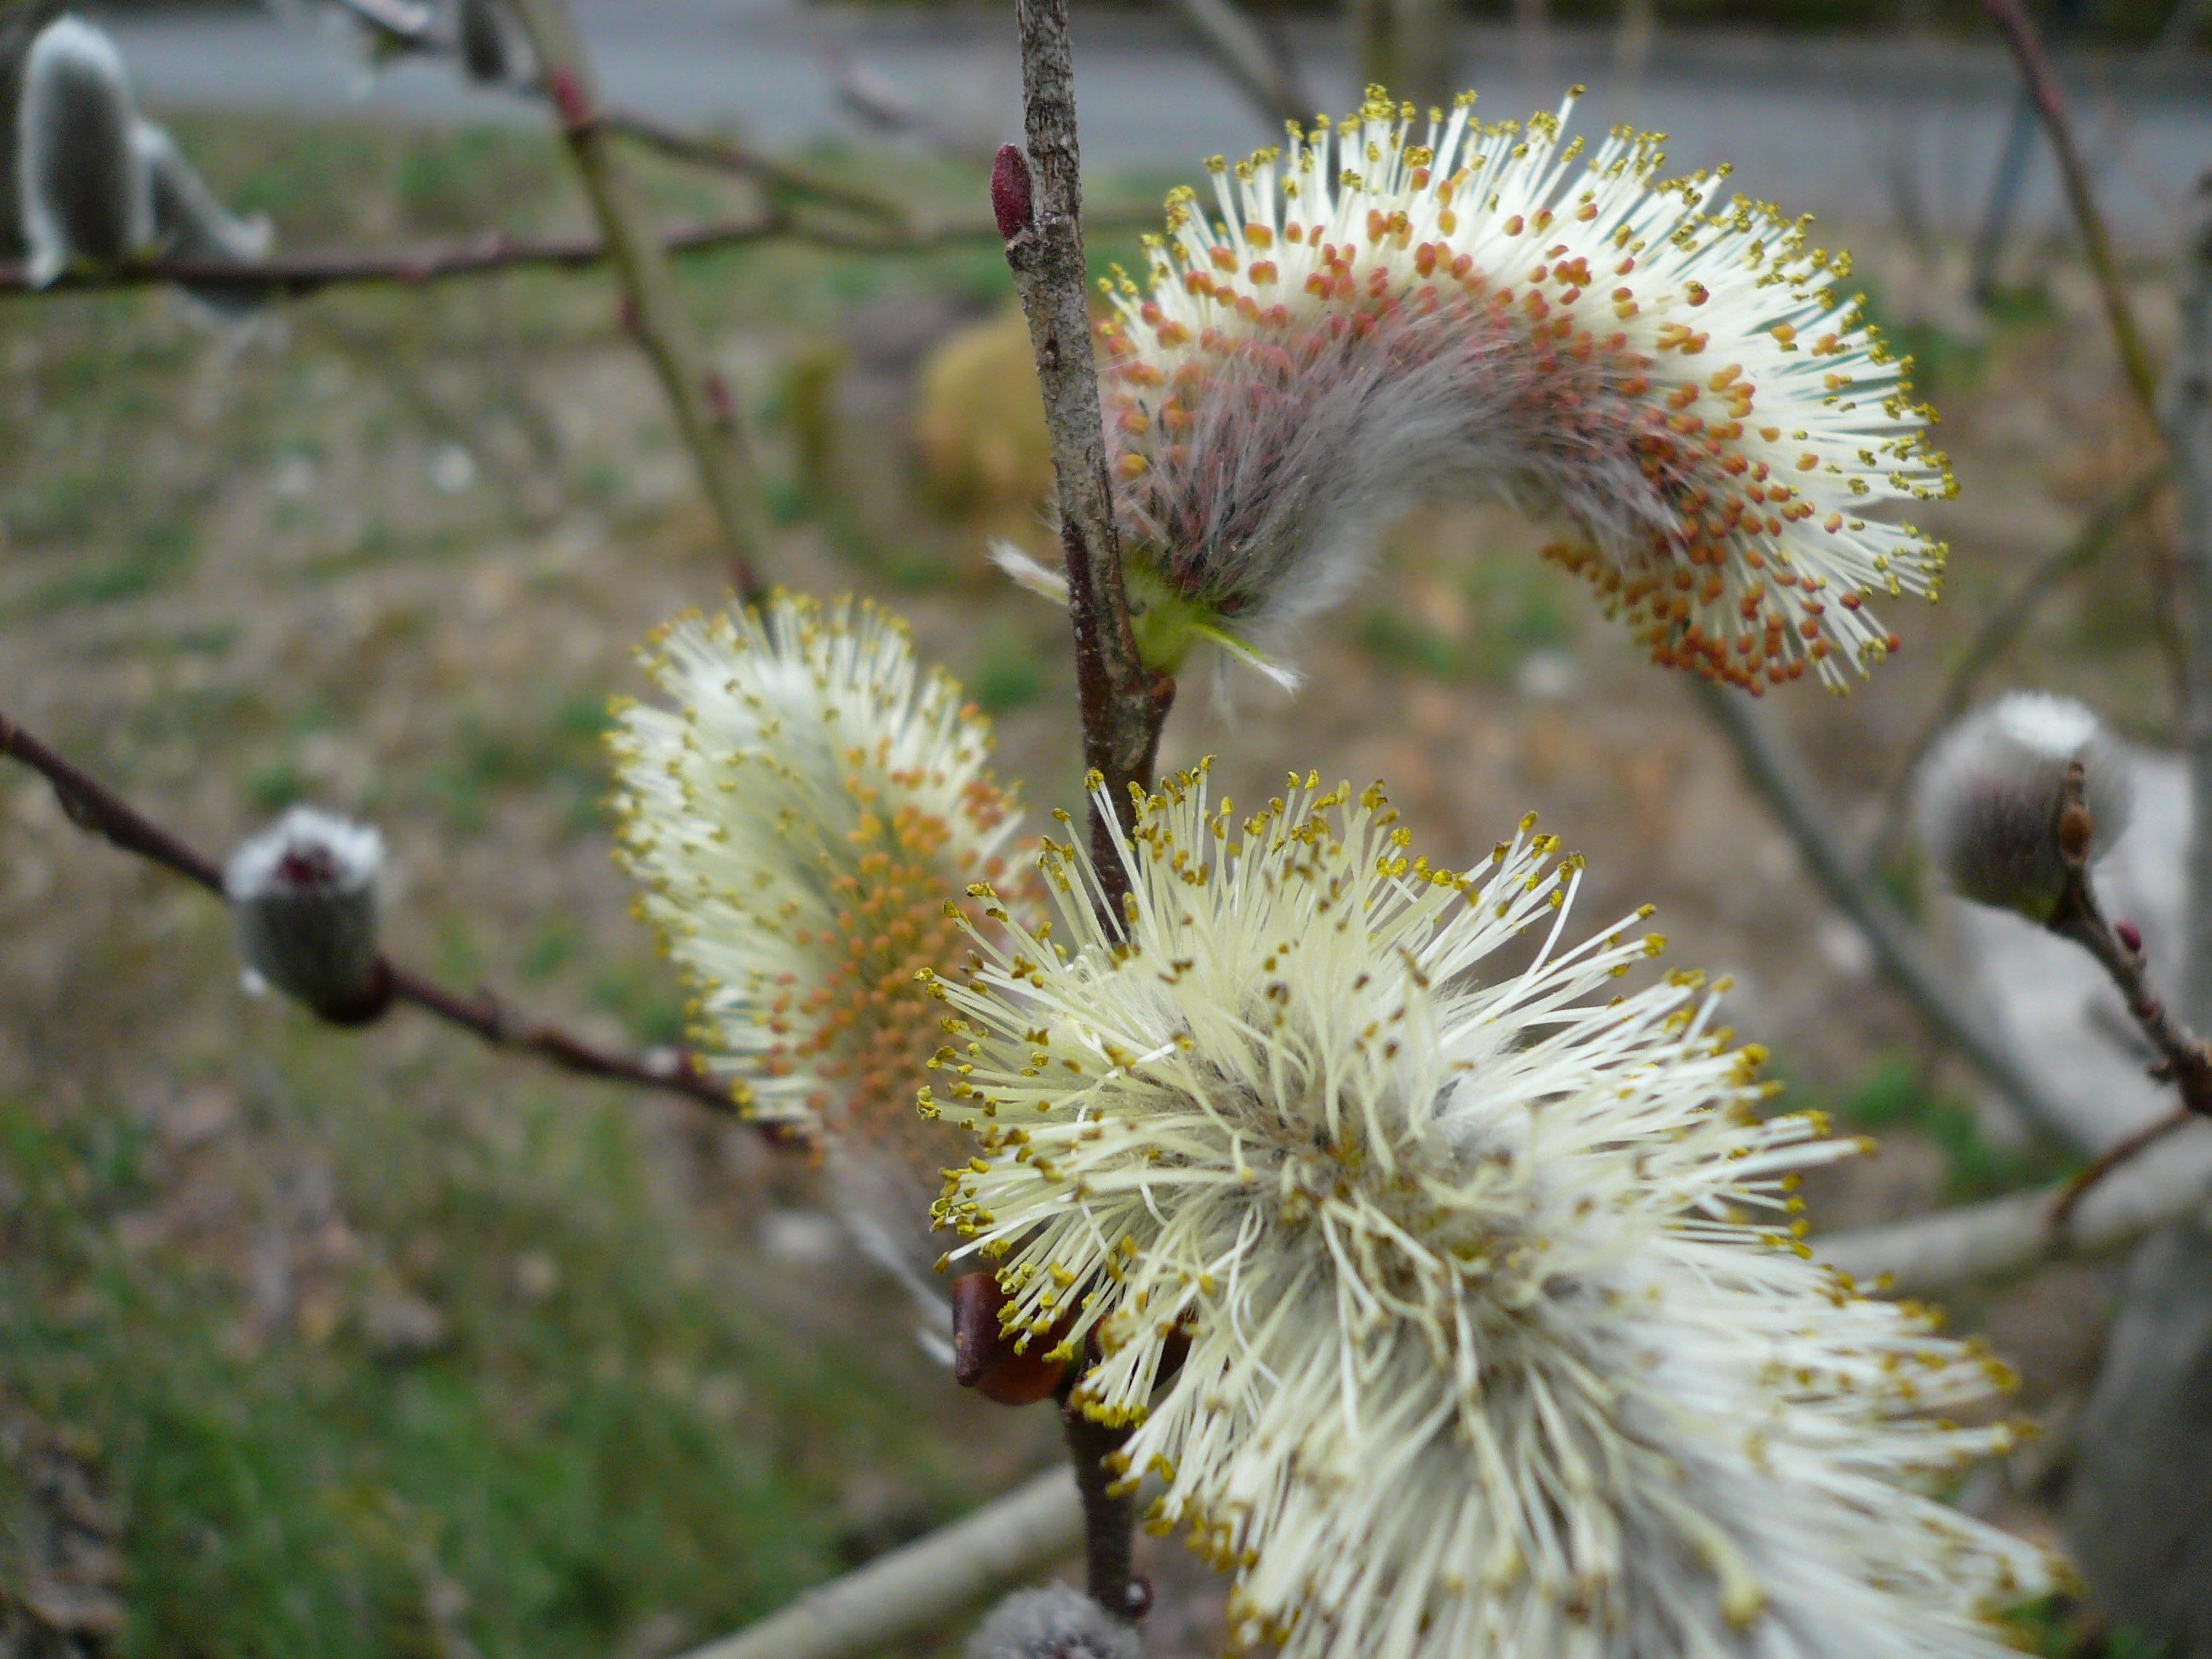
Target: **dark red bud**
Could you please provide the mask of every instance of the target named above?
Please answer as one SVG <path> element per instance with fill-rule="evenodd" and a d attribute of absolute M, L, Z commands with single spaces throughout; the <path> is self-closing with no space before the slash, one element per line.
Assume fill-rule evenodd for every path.
<path fill-rule="evenodd" d="M 572 131 L 588 126 L 592 120 L 592 112 L 580 81 L 572 70 L 561 66 L 547 72 L 544 83 L 550 100 L 564 127 Z"/>
<path fill-rule="evenodd" d="M 617 316 L 621 325 L 626 331 L 635 334 L 638 327 L 638 313 L 635 300 L 625 293 L 617 301 Z"/>
<path fill-rule="evenodd" d="M 2120 942 L 2132 954 L 2139 957 L 2143 954 L 2144 948 L 2142 936 L 2138 927 L 2130 922 L 2123 921 L 2116 924 L 2114 931 Z"/>
<path fill-rule="evenodd" d="M 1058 1334 L 1030 1340 L 1027 1352 L 1018 1352 L 1000 1328 L 1000 1317 L 1006 1298 L 993 1273 L 983 1272 L 963 1275 L 952 1284 L 955 1380 L 1001 1405 L 1025 1405 L 1047 1398 L 1056 1389 L 1066 1369 L 1066 1362 L 1044 1360 L 1042 1352 L 1058 1345 Z"/>
<path fill-rule="evenodd" d="M 1020 147 L 1011 143 L 1001 146 L 993 166 L 990 189 L 995 222 L 1002 240 L 1010 241 L 1035 224 L 1030 175 L 1026 159 Z"/>
<path fill-rule="evenodd" d="M 280 859 L 275 873 L 277 881 L 286 887 L 296 890 L 328 888 L 338 882 L 340 872 L 335 857 L 329 848 L 319 845 L 289 846 Z"/>

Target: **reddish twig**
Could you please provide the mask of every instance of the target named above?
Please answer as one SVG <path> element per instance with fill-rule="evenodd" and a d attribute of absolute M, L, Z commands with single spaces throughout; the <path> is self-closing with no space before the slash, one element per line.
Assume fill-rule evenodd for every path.
<path fill-rule="evenodd" d="M 738 1105 L 729 1087 L 714 1079 L 696 1054 L 681 1048 L 641 1055 L 601 1048 L 555 1025 L 517 1012 L 488 991 L 470 998 L 453 992 L 412 969 L 382 957 L 375 973 L 375 994 L 332 1024 L 356 1024 L 374 1022 L 394 1000 L 410 1004 L 473 1034 L 495 1047 L 531 1054 L 568 1072 L 674 1092 L 720 1112 L 734 1114 Z M 90 774 L 64 757 L 3 714 L 0 714 L 0 750 L 46 777 L 74 825 L 179 875 L 219 897 L 225 896 L 222 870 L 214 861 L 138 811 Z M 793 1138 L 781 1126 L 761 1126 L 773 1140 Z"/>
<path fill-rule="evenodd" d="M 2154 428 L 2160 423 L 2155 374 L 2135 321 L 2114 258 L 2108 230 L 2098 204 L 2053 66 L 2021 0 L 1982 0 L 1984 9 L 1996 25 L 2014 57 L 2051 143 L 2093 273 L 2100 289 L 2125 374 L 2136 398 Z"/>
<path fill-rule="evenodd" d="M 372 253 L 336 252 L 282 254 L 249 263 L 162 259 L 137 262 L 106 270 L 80 270 L 65 272 L 45 289 L 33 289 L 24 265 L 0 262 L 0 295 L 102 291 L 182 283 L 228 289 L 244 297 L 305 296 L 331 287 L 376 283 L 419 284 L 527 268 L 582 268 L 608 258 L 608 245 L 599 237 L 528 238 L 495 233 L 471 240 Z M 869 228 L 773 206 L 755 214 L 681 228 L 661 237 L 663 248 L 675 257 L 781 238 L 802 241 L 835 251 L 875 255 L 918 254 L 997 237 L 997 229 L 988 220 L 957 220 L 902 230 Z M 1157 213 L 1117 215 L 1118 224 L 1152 223 Z"/>
<path fill-rule="evenodd" d="M 70 821 L 79 828 L 101 836 L 119 848 L 161 866 L 221 896 L 224 890 L 220 867 L 178 837 L 142 815 L 88 773 L 44 744 L 5 714 L 0 713 L 0 750 L 45 775 Z"/>
<path fill-rule="evenodd" d="M 2176 1085 L 2181 1103 L 2174 1115 L 2109 1149 L 2063 1188 L 2050 1215 L 2052 1227 L 2063 1228 L 2079 1200 L 2097 1182 L 2192 1117 L 2212 1117 L 2212 1048 L 2177 1017 L 2148 982 L 2142 938 L 2130 925 L 2108 923 L 2096 898 L 2088 868 L 2096 825 L 2084 799 L 2083 768 L 2078 760 L 2069 767 L 2057 818 L 2057 836 L 2067 872 L 2066 884 L 2047 928 L 2080 945 L 2099 963 L 2121 994 L 2129 1013 L 2160 1058 L 2151 1067 L 2151 1076 Z"/>
<path fill-rule="evenodd" d="M 2049 1210 L 2049 1225 L 2056 1231 L 2067 1229 L 2078 1202 L 2105 1177 L 2192 1121 L 2196 1115 L 2184 1105 L 2108 1148 L 2063 1185 Z"/>
<path fill-rule="evenodd" d="M 752 179 L 771 188 L 811 198 L 833 206 L 902 226 L 908 222 L 907 209 L 872 190 L 789 157 L 765 155 L 735 138 L 677 127 L 634 109 L 613 106 L 601 112 L 601 125 L 672 159 Z"/>
<path fill-rule="evenodd" d="M 1066 560 L 1085 761 L 1103 785 L 1125 829 L 1133 822 L 1130 786 L 1149 786 L 1160 732 L 1176 691 L 1171 677 L 1152 675 L 1140 659 L 1129 614 L 1108 469 L 1091 329 L 1081 216 L 1079 159 L 1066 0 L 1018 0 L 1028 149 L 1008 144 L 999 152 L 992 179 L 993 209 L 1029 325 L 1056 474 L 1060 535 Z M 1095 861 L 1116 922 L 1127 890 L 1127 874 L 1094 798 L 1090 812 Z"/>

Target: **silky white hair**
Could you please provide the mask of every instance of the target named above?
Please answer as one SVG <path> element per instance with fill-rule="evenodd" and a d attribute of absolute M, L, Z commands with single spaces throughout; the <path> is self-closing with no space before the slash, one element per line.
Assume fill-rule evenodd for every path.
<path fill-rule="evenodd" d="M 1175 587 L 1209 594 L 1262 649 L 1279 643 L 1287 629 L 1335 604 L 1363 574 L 1389 524 L 1417 507 L 1442 499 L 1491 499 L 1533 513 L 1560 508 L 1596 538 L 1626 550 L 1676 526 L 1663 476 L 1647 476 L 1628 444 L 1627 401 L 1603 395 L 1610 371 L 1602 365 L 1539 364 L 1510 325 L 1477 307 L 1462 303 L 1390 315 L 1365 328 L 1316 326 L 1285 346 L 1261 337 L 1241 342 L 1174 446 L 1146 446 L 1148 471 L 1117 494 L 1124 538 L 1163 549 L 1163 573 Z M 1560 395 L 1568 377 L 1586 381 L 1579 398 Z M 1114 430 L 1123 453 L 1136 447 Z"/>

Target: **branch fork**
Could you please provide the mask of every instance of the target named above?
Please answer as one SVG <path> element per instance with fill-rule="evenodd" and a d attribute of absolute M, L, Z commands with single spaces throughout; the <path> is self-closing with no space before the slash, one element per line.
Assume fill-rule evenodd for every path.
<path fill-rule="evenodd" d="M 2083 948 L 2102 966 L 2121 994 L 2129 1013 L 2160 1057 L 2147 1069 L 2153 1079 L 2176 1085 L 2181 1102 L 2171 1113 L 2109 1148 L 2067 1183 L 2051 1208 L 2050 1224 L 2055 1230 L 2065 1230 L 2078 1202 L 2099 1181 L 2196 1118 L 2212 1117 L 2212 1047 L 2174 1016 L 2149 984 L 2142 933 L 2130 923 L 2108 923 L 2095 895 L 2088 866 L 2095 834 L 2094 818 L 2086 803 L 2082 763 L 2075 760 L 2068 769 L 2054 823 L 2054 832 L 2067 873 L 2061 896 L 2046 927 Z"/>

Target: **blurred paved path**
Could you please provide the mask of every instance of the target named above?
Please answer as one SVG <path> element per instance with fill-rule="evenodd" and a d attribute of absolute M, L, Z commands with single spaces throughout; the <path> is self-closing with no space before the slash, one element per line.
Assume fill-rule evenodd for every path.
<path fill-rule="evenodd" d="M 1733 160 L 1737 186 L 1797 210 L 1858 222 L 1891 220 L 1902 194 L 1937 228 L 1976 223 L 2012 105 L 2008 66 L 1996 52 L 1937 45 L 1664 39 L 1639 76 L 1623 73 L 1605 35 L 1556 33 L 1541 67 L 1528 65 L 1510 31 L 1468 29 L 1457 42 L 1461 79 L 1480 87 L 1489 112 L 1522 115 L 1577 80 L 1592 88 L 1579 125 L 1593 133 L 1625 118 L 1670 133 L 1670 155 L 1683 167 Z M 796 143 L 857 130 L 836 99 L 832 65 L 842 56 L 939 110 L 942 120 L 988 142 L 1019 131 L 1011 19 L 996 8 L 932 13 L 801 4 L 799 0 L 576 0 L 611 96 L 677 119 L 732 123 L 769 142 Z M 305 21 L 244 11 L 213 16 L 121 17 L 113 24 L 144 89 L 157 104 L 294 110 L 357 106 L 438 120 L 536 118 L 514 100 L 459 87 L 447 70 L 418 63 L 386 72 L 368 92 L 342 40 Z M 1243 151 L 1271 137 L 1166 19 L 1111 14 L 1079 21 L 1077 56 L 1087 162 L 1095 167 L 1187 170 L 1208 153 Z M 2068 66 L 2111 214 L 2130 243 L 2161 252 L 2191 179 L 2212 164 L 2212 62 L 2200 57 L 2142 72 L 2118 59 Z M 1354 88 L 1342 31 L 1324 21 L 1295 30 L 1291 42 L 1310 82 L 1335 108 L 1349 107 Z M 2038 155 L 2022 224 L 2045 226 L 2062 210 L 2048 161 Z"/>

